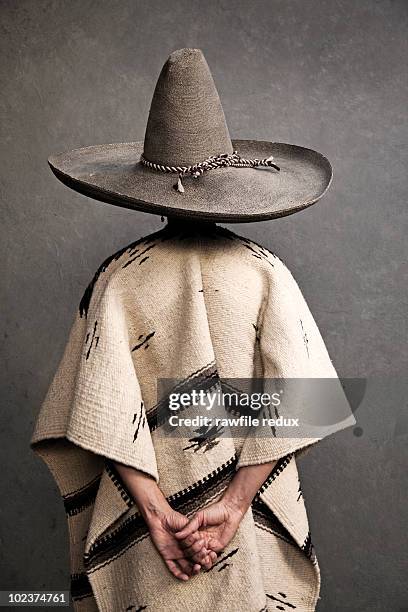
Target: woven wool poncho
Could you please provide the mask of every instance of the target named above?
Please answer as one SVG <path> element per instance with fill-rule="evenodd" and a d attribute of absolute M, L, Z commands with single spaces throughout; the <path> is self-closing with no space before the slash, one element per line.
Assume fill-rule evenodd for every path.
<path fill-rule="evenodd" d="M 316 608 L 320 586 L 320 572 L 311 539 L 295 458 L 319 438 L 220 437 L 215 444 L 188 443 L 182 438 L 171 439 L 162 434 L 158 412 L 167 398 L 158 396 L 158 378 L 182 380 L 182 388 L 208 388 L 221 378 L 282 377 L 337 377 L 318 328 L 294 278 L 281 260 L 268 250 L 217 225 L 205 230 L 168 225 L 163 229 L 120 250 L 101 265 L 82 297 L 62 359 L 39 412 L 31 442 L 32 448 L 46 462 L 61 491 L 68 521 L 70 542 L 71 592 L 76 610 L 171 612 L 183 611 L 258 612 L 270 610 L 309 611 Z M 141 470 L 155 478 L 172 507 L 187 516 L 219 499 L 238 467 L 278 460 L 256 496 L 233 539 L 212 568 L 182 583 L 170 574 L 151 541 L 148 528 L 112 464 L 117 461 Z M 353 416 L 343 426 L 354 424 Z"/>

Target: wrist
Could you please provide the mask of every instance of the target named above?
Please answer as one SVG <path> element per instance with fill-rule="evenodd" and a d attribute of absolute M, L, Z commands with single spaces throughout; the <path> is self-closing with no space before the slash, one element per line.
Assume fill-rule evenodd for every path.
<path fill-rule="evenodd" d="M 143 472 L 118 464 L 117 469 L 125 482 L 128 490 L 136 505 L 140 513 L 148 524 L 161 519 L 171 508 L 155 480 Z"/>
<path fill-rule="evenodd" d="M 135 487 L 133 494 L 134 499 L 143 517 L 148 524 L 161 520 L 166 513 L 168 513 L 170 507 L 164 495 L 155 482 L 145 482 L 143 487 Z"/>
<path fill-rule="evenodd" d="M 229 484 L 223 496 L 223 502 L 231 508 L 245 514 L 251 505 L 254 498 L 262 484 L 270 473 L 276 463 L 276 461 L 240 467 Z"/>
<path fill-rule="evenodd" d="M 161 521 L 168 513 L 172 509 L 164 497 L 160 498 L 157 496 L 152 496 L 154 497 L 149 497 L 143 500 L 143 502 L 137 504 L 139 508 L 140 512 L 148 525 L 150 525 Z"/>
<path fill-rule="evenodd" d="M 234 512 L 238 512 L 239 514 L 244 515 L 247 511 L 250 505 L 252 500 L 246 495 L 242 492 L 227 488 L 222 497 L 222 501 L 228 508 Z"/>

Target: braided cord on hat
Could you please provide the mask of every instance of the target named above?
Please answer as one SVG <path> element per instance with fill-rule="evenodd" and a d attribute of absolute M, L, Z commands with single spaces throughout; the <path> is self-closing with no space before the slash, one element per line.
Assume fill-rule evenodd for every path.
<path fill-rule="evenodd" d="M 182 183 L 182 177 L 187 176 L 191 176 L 198 179 L 204 172 L 217 168 L 227 167 L 254 168 L 261 166 L 268 167 L 272 167 L 279 171 L 280 169 L 273 161 L 273 156 L 262 159 L 247 159 L 240 156 L 236 150 L 232 153 L 221 154 L 212 156 L 201 162 L 188 166 L 174 166 L 164 165 L 149 161 L 141 154 L 140 162 L 147 167 L 153 170 L 168 173 L 179 173 L 178 182 L 173 186 L 179 193 L 184 193 L 184 187 Z"/>

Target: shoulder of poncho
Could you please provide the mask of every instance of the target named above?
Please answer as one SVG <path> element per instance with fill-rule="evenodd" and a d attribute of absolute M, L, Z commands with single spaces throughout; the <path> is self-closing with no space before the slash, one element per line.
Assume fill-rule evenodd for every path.
<path fill-rule="evenodd" d="M 173 238 L 177 244 L 178 235 L 170 232 L 164 228 L 146 236 L 142 237 L 128 244 L 112 254 L 101 263 L 92 277 L 84 292 L 79 304 L 79 315 L 86 318 L 94 295 L 103 295 L 106 288 L 116 287 L 124 282 L 125 270 L 134 260 L 143 256 L 148 257 L 148 251 L 162 242 L 171 241 L 171 248 L 174 248 Z M 282 259 L 269 249 L 253 240 L 239 235 L 226 228 L 218 226 L 215 237 L 220 240 L 234 245 L 234 251 L 237 257 L 244 259 L 254 267 L 262 271 L 272 284 L 297 284 L 291 272 Z"/>
<path fill-rule="evenodd" d="M 115 274 L 130 262 L 135 255 L 135 249 L 142 246 L 147 248 L 163 235 L 163 228 L 161 230 L 140 238 L 123 247 L 108 257 L 102 262 L 93 275 L 83 294 L 79 304 L 79 313 L 80 317 L 87 317 L 93 295 L 99 293 L 100 285 L 109 286 L 109 282 L 114 278 Z"/>
<path fill-rule="evenodd" d="M 253 240 L 239 235 L 229 230 L 225 230 L 230 236 L 234 240 L 243 248 L 248 258 L 253 258 L 253 263 L 264 269 L 272 282 L 294 284 L 298 287 L 297 281 L 286 263 L 273 251 Z"/>

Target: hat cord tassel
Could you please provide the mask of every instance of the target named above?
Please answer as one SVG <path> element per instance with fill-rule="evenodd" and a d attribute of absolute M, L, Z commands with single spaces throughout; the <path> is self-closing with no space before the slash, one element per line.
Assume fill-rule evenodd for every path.
<path fill-rule="evenodd" d="M 176 190 L 180 193 L 184 193 L 185 191 L 182 181 L 182 176 L 183 175 L 179 174 L 178 180 L 176 184 L 174 186 Z"/>

